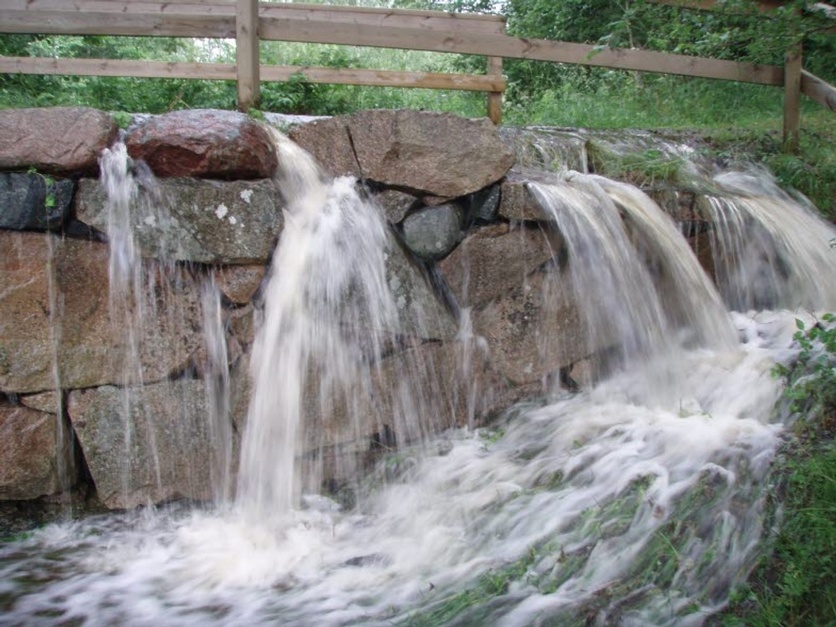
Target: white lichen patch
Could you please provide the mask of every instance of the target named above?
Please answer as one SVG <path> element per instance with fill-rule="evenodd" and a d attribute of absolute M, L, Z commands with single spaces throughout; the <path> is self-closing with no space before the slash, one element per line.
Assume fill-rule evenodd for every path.
<path fill-rule="evenodd" d="M 227 207 L 223 204 L 220 204 L 215 211 L 215 214 L 218 219 L 222 219 L 227 215 L 229 211 Z"/>
<path fill-rule="evenodd" d="M 242 190 L 239 195 L 242 201 L 246 203 L 246 204 L 250 204 L 253 193 L 253 190 Z"/>
<path fill-rule="evenodd" d="M 230 216 L 228 219 L 228 220 L 231 225 L 235 225 L 237 222 L 237 218 L 234 216 Z"/>
<path fill-rule="evenodd" d="M 144 224 L 150 227 L 155 227 L 156 225 L 156 216 L 152 215 L 148 215 L 143 220 Z"/>

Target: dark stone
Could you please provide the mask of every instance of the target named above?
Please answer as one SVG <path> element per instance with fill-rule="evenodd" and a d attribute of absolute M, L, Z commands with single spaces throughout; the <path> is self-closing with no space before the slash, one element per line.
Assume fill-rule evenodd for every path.
<path fill-rule="evenodd" d="M 501 185 L 493 185 L 489 187 L 472 194 L 467 197 L 467 223 L 475 222 L 488 223 L 495 221 L 498 216 Z"/>
<path fill-rule="evenodd" d="M 423 259 L 432 260 L 443 258 L 454 248 L 459 241 L 463 219 L 463 212 L 460 206 L 454 203 L 425 208 L 409 215 L 403 222 L 402 226 L 405 243 L 412 252 Z"/>
<path fill-rule="evenodd" d="M 60 228 L 69 214 L 74 190 L 74 182 L 68 179 L 54 180 L 48 177 L 34 173 L 0 173 L 0 228 L 16 230 L 55 230 Z"/>

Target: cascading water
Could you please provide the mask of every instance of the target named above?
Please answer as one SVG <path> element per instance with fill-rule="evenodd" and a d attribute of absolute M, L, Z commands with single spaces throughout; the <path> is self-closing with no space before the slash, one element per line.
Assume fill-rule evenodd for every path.
<path fill-rule="evenodd" d="M 124 143 L 118 143 L 111 149 L 105 149 L 100 160 L 101 179 L 108 201 L 108 230 L 110 234 L 109 281 L 109 301 L 112 327 L 123 330 L 125 340 L 125 355 L 121 362 L 122 406 L 120 417 L 123 423 L 125 451 L 130 451 L 133 445 L 134 431 L 137 425 L 133 418 L 139 402 L 137 391 L 141 390 L 143 374 L 140 356 L 140 346 L 146 309 L 145 304 L 142 260 L 135 242 L 132 228 L 131 207 L 138 190 Z M 122 457 L 120 472 L 123 483 L 122 490 L 127 501 L 128 487 L 132 470 L 130 454 Z M 157 484 L 160 480 L 154 430 L 148 429 Z"/>
<path fill-rule="evenodd" d="M 729 321 L 703 277 L 696 272 L 692 254 L 674 243 L 649 250 L 647 238 L 669 238 L 672 227 L 628 187 L 586 175 L 530 187 L 558 224 L 568 248 L 567 268 L 591 329 L 619 347 L 628 365 L 589 390 L 512 407 L 487 428 L 450 430 L 384 457 L 359 487 L 359 507 L 345 510 L 332 499 L 302 492 L 296 470 L 301 424 L 310 408 L 327 411 L 331 394 L 341 395 L 357 420 L 379 399 L 369 398 L 382 356 L 398 342 L 397 307 L 385 277 L 386 229 L 370 207 L 356 196 L 350 178 L 326 183 L 308 157 L 281 139 L 282 162 L 292 167 L 280 185 L 287 198 L 287 225 L 275 254 L 251 368 L 255 389 L 246 427 L 234 507 L 208 511 L 173 508 L 150 513 L 111 514 L 44 528 L 0 546 L 0 624 L 36 623 L 210 625 L 530 625 L 547 624 L 698 625 L 725 603 L 732 587 L 747 577 L 763 527 L 764 480 L 783 428 L 772 412 L 782 388 L 769 372 L 776 361 L 791 360 L 795 313 L 769 312 L 731 315 L 739 343 L 730 341 Z M 676 347 L 676 359 L 665 361 L 678 385 L 673 392 L 647 384 L 658 374 L 646 361 L 660 352 L 659 344 Z M 427 391 L 411 390 L 394 411 L 428 411 Z M 204 316 L 215 321 L 213 293 L 207 288 Z M 465 344 L 480 344 L 465 324 L 458 334 Z M 662 278 L 643 268 L 646 260 L 662 266 Z M 624 231 L 619 211 L 625 212 L 634 232 Z M 833 299 L 823 297 L 814 302 L 833 307 Z"/>
<path fill-rule="evenodd" d="M 529 188 L 553 220 L 566 242 L 571 286 L 586 323 L 590 353 L 597 347 L 612 345 L 617 347 L 622 361 L 644 361 L 677 341 L 672 332 L 678 327 L 696 335 L 699 344 L 730 348 L 735 342 L 730 322 L 717 294 L 672 222 L 649 198 L 634 187 L 597 176 L 568 171 L 549 184 L 529 183 Z M 654 259 L 665 261 L 655 264 L 671 277 L 665 284 L 665 306 L 647 265 L 641 259 L 625 228 L 619 209 L 625 211 L 646 247 L 653 246 Z"/>
<path fill-rule="evenodd" d="M 833 306 L 836 301 L 836 284 L 822 277 L 833 276 L 836 266 L 831 249 L 836 241 L 836 228 L 817 217 L 805 201 L 791 197 L 780 189 L 768 173 L 752 171 L 746 172 L 734 171 L 715 176 L 715 182 L 720 188 L 719 193 L 706 196 L 705 210 L 714 227 L 710 232 L 718 284 L 729 307 L 739 310 L 770 308 L 805 308 L 815 310 Z"/>
<path fill-rule="evenodd" d="M 206 423 L 192 429 L 194 409 L 179 401 L 183 388 L 165 379 L 166 372 L 159 372 L 153 380 L 148 380 L 146 369 L 162 350 L 183 351 L 182 347 L 160 346 L 159 336 L 164 328 L 169 338 L 185 337 L 184 329 L 189 323 L 188 299 L 178 300 L 179 306 L 171 307 L 172 294 L 183 289 L 183 274 L 189 270 L 178 265 L 177 244 L 165 237 L 156 243 L 159 247 L 156 259 L 144 259 L 136 232 L 137 225 L 150 226 L 169 223 L 172 219 L 151 172 L 144 163 L 130 160 L 124 143 L 119 142 L 104 151 L 100 160 L 101 182 L 105 192 L 109 246 L 109 308 L 112 328 L 121 341 L 121 350 L 113 352 L 114 368 L 119 386 L 112 388 L 120 400 L 116 418 L 121 421 L 123 438 L 118 477 L 112 481 L 121 483 L 121 496 L 115 501 L 128 506 L 145 505 L 164 482 L 162 477 L 173 470 L 161 466 L 159 446 L 174 446 L 198 433 L 207 432 L 212 477 L 209 481 L 216 503 L 225 502 L 230 496 L 232 435 L 229 420 L 229 381 L 227 352 L 221 318 L 220 296 L 211 276 L 205 280 L 202 295 L 193 294 L 193 306 L 202 317 L 204 354 L 200 367 L 203 371 Z M 155 415 L 160 409 L 160 399 L 167 397 L 174 406 L 167 413 L 173 417 L 169 424 L 162 424 Z M 202 445 L 191 440 L 192 447 Z M 185 481 L 200 482 L 189 477 Z"/>
<path fill-rule="evenodd" d="M 232 493 L 232 446 L 233 440 L 232 427 L 229 420 L 230 402 L 230 380 L 228 366 L 228 353 L 225 338 L 221 307 L 221 295 L 212 274 L 204 283 L 201 296 L 202 303 L 204 339 L 207 352 L 207 361 L 204 376 L 205 382 L 206 408 L 213 453 L 212 467 L 213 475 L 211 482 L 213 490 L 214 502 L 219 505 L 228 503 Z"/>
<path fill-rule="evenodd" d="M 285 228 L 272 262 L 272 276 L 266 291 L 263 320 L 256 340 L 252 364 L 253 394 L 243 446 L 237 497 L 238 505 L 259 520 L 290 512 L 298 503 L 296 460 L 299 451 L 300 426 L 308 403 L 320 407 L 320 413 L 327 412 L 334 397 L 346 399 L 348 423 L 359 425 L 359 412 L 368 405 L 360 395 L 370 395 L 372 371 L 387 342 L 392 340 L 397 329 L 397 310 L 385 276 L 386 227 L 374 208 L 357 196 L 352 178 L 340 178 L 328 184 L 309 155 L 281 136 L 276 140 L 282 163 L 293 164 L 293 170 L 283 172 L 280 186 L 286 197 Z"/>

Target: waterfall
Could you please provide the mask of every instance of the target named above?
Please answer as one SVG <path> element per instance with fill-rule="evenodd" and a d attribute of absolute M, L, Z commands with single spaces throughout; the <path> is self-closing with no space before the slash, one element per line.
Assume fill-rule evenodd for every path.
<path fill-rule="evenodd" d="M 673 331 L 680 329 L 695 336 L 698 344 L 730 348 L 736 341 L 731 323 L 718 295 L 673 223 L 651 199 L 635 188 L 598 176 L 565 171 L 548 184 L 529 182 L 529 188 L 550 216 L 566 242 L 570 285 L 585 321 L 590 354 L 598 347 L 610 345 L 617 347 L 622 362 L 646 362 L 650 356 L 679 341 Z M 629 233 L 620 212 L 624 212 L 635 233 Z M 651 264 L 641 257 L 639 250 L 651 254 Z"/>
<path fill-rule="evenodd" d="M 239 505 L 258 519 L 286 513 L 299 504 L 296 459 L 300 452 L 300 426 L 311 405 L 326 415 L 334 409 L 334 399 L 345 400 L 347 423 L 359 425 L 361 411 L 369 411 L 371 379 L 385 345 L 393 340 L 397 327 L 397 309 L 385 275 L 386 228 L 376 209 L 357 195 L 352 178 L 344 177 L 328 182 L 308 154 L 277 134 L 277 147 L 284 167 L 279 176 L 286 202 L 284 230 L 272 261 L 271 274 L 264 299 L 264 313 L 255 343 L 251 371 L 254 387 L 243 444 L 237 498 Z"/>
<path fill-rule="evenodd" d="M 230 411 L 230 381 L 228 365 L 229 362 L 221 306 L 221 294 L 215 283 L 213 274 L 204 282 L 201 296 L 204 339 L 207 352 L 207 362 L 204 375 L 206 382 L 205 386 L 206 408 L 209 427 L 210 440 L 213 450 L 211 482 L 216 505 L 228 503 L 231 497 L 232 465 L 232 444 L 233 440 L 232 427 L 229 417 Z"/>
<path fill-rule="evenodd" d="M 100 160 L 102 186 L 105 191 L 109 248 L 109 313 L 114 336 L 121 338 L 121 349 L 113 354 L 115 377 L 119 384 L 113 391 L 119 398 L 117 419 L 122 423 L 122 453 L 119 458 L 118 479 L 121 484 L 121 502 L 129 506 L 145 504 L 173 471 L 162 466 L 158 447 L 185 444 L 201 449 L 205 442 L 195 440 L 194 435 L 208 433 L 207 478 L 186 476 L 184 482 L 207 483 L 216 503 L 226 502 L 231 494 L 232 429 L 229 419 L 229 367 L 219 294 L 211 274 L 204 282 L 202 294 L 194 296 L 194 306 L 201 318 L 197 324 L 203 328 L 204 357 L 200 365 L 205 403 L 199 409 L 185 401 L 183 386 L 167 379 L 176 373 L 159 372 L 154 380 L 148 380 L 147 369 L 160 350 L 183 351 L 181 347 L 161 346 L 159 335 L 178 341 L 192 314 L 188 300 L 173 298 L 174 293 L 183 292 L 183 275 L 190 270 L 178 264 L 178 245 L 167 233 L 157 240 L 157 258 L 144 259 L 135 230 L 138 224 L 148 227 L 169 223 L 172 219 L 165 199 L 161 196 L 152 173 L 144 163 L 130 160 L 124 143 L 119 142 L 104 151 Z"/>
<path fill-rule="evenodd" d="M 133 416 L 138 412 L 145 412 L 141 406 L 141 392 L 143 381 L 143 371 L 140 356 L 140 342 L 144 333 L 143 326 L 146 313 L 145 284 L 143 280 L 143 264 L 134 238 L 131 215 L 131 208 L 138 194 L 138 185 L 131 170 L 131 164 L 124 143 L 117 143 L 110 149 L 105 149 L 100 160 L 101 182 L 107 197 L 109 248 L 109 306 L 112 328 L 121 330 L 124 335 L 125 354 L 121 359 L 121 418 L 124 436 L 123 443 L 125 453 L 119 470 L 124 497 L 127 501 L 132 467 L 130 454 L 138 425 Z M 161 482 L 156 446 L 156 435 L 153 429 L 145 429 L 151 449 L 157 485 Z"/>
<path fill-rule="evenodd" d="M 639 189 L 595 175 L 567 171 L 527 186 L 561 234 L 567 254 L 533 270 L 545 275 L 545 317 L 570 291 L 581 312 L 590 353 L 602 347 L 614 366 L 594 384 L 577 391 L 538 395 L 496 411 L 485 423 L 450 424 L 440 401 L 451 377 L 476 378 L 477 360 L 491 358 L 474 322 L 479 304 L 462 310 L 451 372 L 423 358 L 444 343 L 435 337 L 410 338 L 386 262 L 396 244 L 377 207 L 357 194 L 353 177 L 327 178 L 307 153 L 277 135 L 285 222 L 259 306 L 250 370 L 252 390 L 235 481 L 230 454 L 230 395 L 221 298 L 209 271 L 201 298 L 205 343 L 205 418 L 213 439 L 214 505 L 115 513 L 44 527 L 0 546 L 0 603 L 11 625 L 42 621 L 138 625 L 497 625 L 511 627 L 542 624 L 700 625 L 726 605 L 733 588 L 746 580 L 768 526 L 763 508 L 770 495 L 769 469 L 785 428 L 775 410 L 783 389 L 771 369 L 797 355 L 795 319 L 813 317 L 779 307 L 834 306 L 833 287 L 816 272 L 833 270 L 829 243 L 835 234 L 795 202 L 740 175 L 719 176 L 707 208 L 714 222 L 719 291 L 712 286 L 669 218 Z M 101 160 L 113 212 L 111 281 L 114 322 L 124 328 L 131 360 L 124 374 L 126 417 L 141 400 L 143 316 L 149 269 L 124 225 L 138 183 L 119 144 Z M 370 426 L 378 430 L 352 505 L 317 491 L 301 470 L 322 441 L 317 432 L 342 429 L 351 445 L 368 453 Z M 541 351 L 560 339 L 544 324 Z M 130 450 L 134 423 L 125 419 L 125 447 Z M 467 387 L 467 406 L 477 400 Z M 407 355 L 395 368 L 389 359 Z"/>
<path fill-rule="evenodd" d="M 779 188 L 767 171 L 727 171 L 715 177 L 719 192 L 707 195 L 704 209 L 714 226 L 710 232 L 718 285 L 728 306 L 739 311 L 768 308 L 803 308 L 817 310 L 836 307 L 836 284 L 827 278 L 836 275 L 836 257 L 832 249 L 836 240 L 836 227 L 819 217 L 804 199 L 791 197 Z"/>
<path fill-rule="evenodd" d="M 654 278 L 671 328 L 694 334 L 697 345 L 730 349 L 737 341 L 732 324 L 716 289 L 674 224 L 652 199 L 636 187 L 599 176 L 589 176 L 625 213 L 627 228 L 632 227 L 634 244 L 644 255 L 644 265 L 653 268 L 655 274 Z"/>

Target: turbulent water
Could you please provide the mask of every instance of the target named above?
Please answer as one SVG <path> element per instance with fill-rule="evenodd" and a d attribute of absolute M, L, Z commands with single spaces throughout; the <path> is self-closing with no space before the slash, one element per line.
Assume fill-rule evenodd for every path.
<path fill-rule="evenodd" d="M 98 516 L 49 526 L 0 542 L 0 625 L 173 625 L 571 625 L 580 622 L 627 625 L 698 625 L 726 603 L 731 588 L 748 576 L 763 529 L 767 470 L 784 429 L 774 411 L 782 386 L 771 374 L 774 363 L 793 359 L 796 311 L 781 310 L 729 314 L 673 227 L 638 190 L 599 177 L 576 174 L 554 184 L 530 184 L 566 239 L 570 264 L 580 273 L 571 280 L 593 332 L 617 337 L 623 367 L 589 389 L 512 407 L 486 428 L 443 431 L 416 449 L 404 448 L 381 459 L 359 488 L 358 508 L 344 510 L 336 501 L 303 491 L 294 467 L 305 403 L 315 381 L 314 398 L 349 393 L 373 374 L 374 362 L 398 329 L 395 303 L 385 277 L 386 228 L 374 210 L 356 196 L 352 179 L 325 180 L 306 156 L 279 139 L 285 162 L 303 163 L 280 182 L 287 201 L 286 226 L 274 260 L 251 368 L 255 388 L 244 439 L 235 501 L 229 502 L 229 450 L 216 450 L 220 473 L 217 505 L 203 509 L 177 506 Z M 219 300 L 211 281 L 202 296 L 207 349 L 219 364 L 227 358 L 218 340 Z M 220 412 L 229 397 L 223 372 L 210 373 L 209 394 Z M 809 302 L 816 306 L 835 306 L 831 294 L 817 294 Z M 793 236 L 786 234 L 781 256 L 793 259 Z M 660 274 L 645 269 L 654 259 L 665 266 Z M 476 341 L 464 326 L 459 337 Z M 633 231 L 622 228 L 622 212 Z"/>
<path fill-rule="evenodd" d="M 367 483 L 363 511 L 343 511 L 332 501 L 311 494 L 301 508 L 256 522 L 241 513 L 177 509 L 104 516 L 43 528 L 0 548 L 0 622 L 7 624 L 53 624 L 74 619 L 79 624 L 177 625 L 238 624 L 332 625 L 355 624 L 560 624 L 586 614 L 627 624 L 685 624 L 699 621 L 724 602 L 730 586 L 746 575 L 759 535 L 764 476 L 782 427 L 770 418 L 781 386 L 769 373 L 774 361 L 789 358 L 794 314 L 768 313 L 734 317 L 742 345 L 730 351 L 694 350 L 674 365 L 687 383 L 675 406 L 660 406 L 657 398 L 640 396 L 642 370 L 620 374 L 590 390 L 550 404 L 520 406 L 489 430 L 447 432 L 434 441 L 432 454 L 412 455 L 408 449 L 385 461 Z"/>
<path fill-rule="evenodd" d="M 295 461 L 300 449 L 301 428 L 306 403 L 319 404 L 327 411 L 328 401 L 334 397 L 347 399 L 349 422 L 358 423 L 361 404 L 355 396 L 358 389 L 368 395 L 371 368 L 364 353 L 378 354 L 397 328 L 397 312 L 385 275 L 386 229 L 380 214 L 356 194 L 353 178 L 343 177 L 327 183 L 310 156 L 281 135 L 276 139 L 282 162 L 294 164 L 294 168 L 281 174 L 280 186 L 287 201 L 284 231 L 272 261 L 273 275 L 267 287 L 263 319 L 257 338 L 251 367 L 254 389 L 244 437 L 236 506 L 256 519 L 289 513 L 299 500 Z"/>
<path fill-rule="evenodd" d="M 715 227 L 710 231 L 713 241 L 714 263 L 724 297 L 729 306 L 739 310 L 782 307 L 818 309 L 833 306 L 836 301 L 836 282 L 825 278 L 833 271 L 833 247 L 836 242 L 836 228 L 820 219 L 806 200 L 791 197 L 779 187 L 765 171 L 724 172 L 715 179 L 720 189 L 719 194 L 707 196 L 707 213 Z"/>

